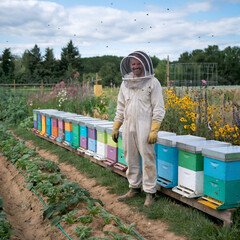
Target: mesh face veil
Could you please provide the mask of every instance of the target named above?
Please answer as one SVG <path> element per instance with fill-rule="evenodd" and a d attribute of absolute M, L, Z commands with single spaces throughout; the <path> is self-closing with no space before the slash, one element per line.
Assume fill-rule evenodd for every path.
<path fill-rule="evenodd" d="M 141 88 L 146 84 L 147 80 L 148 80 L 154 76 L 154 74 L 152 62 L 149 56 L 145 53 L 141 51 L 135 51 L 127 56 L 127 57 L 123 58 L 120 65 L 120 69 L 125 86 L 129 88 Z M 139 69 L 136 70 L 139 72 L 139 75 L 133 72 L 132 63 L 134 60 L 138 62 L 141 65 Z"/>

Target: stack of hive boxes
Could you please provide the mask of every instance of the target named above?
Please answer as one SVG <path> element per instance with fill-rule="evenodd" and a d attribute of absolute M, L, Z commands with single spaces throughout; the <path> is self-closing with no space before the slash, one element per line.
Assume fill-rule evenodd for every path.
<path fill-rule="evenodd" d="M 240 207 L 240 146 L 230 146 L 226 147 L 221 147 L 209 148 L 203 149 L 202 153 L 204 157 L 204 184 L 203 197 L 199 202 L 203 204 L 211 207 L 215 209 L 224 209 L 236 207 Z"/>
<path fill-rule="evenodd" d="M 211 140 L 201 140 L 203 141 L 187 142 L 177 142 L 177 147 L 179 151 L 178 177 L 178 186 L 173 188 L 173 191 L 178 193 L 186 197 L 190 198 L 199 197 L 203 195 L 203 187 L 204 165 L 204 158 L 202 155 L 202 149 L 206 148 L 219 147 L 230 146 L 231 144 L 223 142 Z"/>

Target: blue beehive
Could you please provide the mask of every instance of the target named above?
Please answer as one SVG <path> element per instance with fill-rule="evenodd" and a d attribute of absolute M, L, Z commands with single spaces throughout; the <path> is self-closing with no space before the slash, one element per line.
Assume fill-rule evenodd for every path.
<path fill-rule="evenodd" d="M 239 207 L 240 203 L 240 146 L 231 146 L 227 147 L 224 147 L 207 149 L 203 149 L 202 153 L 204 157 L 204 184 L 203 197 L 199 202 L 212 208 L 217 209 L 224 209 L 236 207 Z"/>
<path fill-rule="evenodd" d="M 178 150 L 176 146 L 177 141 L 197 141 L 204 140 L 205 138 L 193 136 L 191 135 L 172 135 L 168 136 L 162 136 L 158 137 L 157 146 L 157 172 L 158 170 L 157 184 L 167 188 L 172 188 L 178 185 Z"/>

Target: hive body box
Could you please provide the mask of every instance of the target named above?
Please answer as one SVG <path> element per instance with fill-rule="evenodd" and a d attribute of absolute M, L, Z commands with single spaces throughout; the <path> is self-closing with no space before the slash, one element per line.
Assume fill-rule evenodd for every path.
<path fill-rule="evenodd" d="M 93 155 L 97 154 L 97 148 L 98 146 L 97 141 L 98 143 L 97 138 L 98 134 L 97 133 L 97 126 L 101 126 L 102 125 L 107 126 L 109 127 L 113 125 L 113 122 L 106 120 L 97 120 L 99 121 L 94 121 L 88 122 L 87 121 L 86 126 L 88 130 L 88 149 L 85 153 L 90 156 L 95 156 Z"/>
<path fill-rule="evenodd" d="M 176 135 L 168 136 L 160 136 L 158 137 L 156 155 L 157 155 L 157 169 L 158 171 L 157 184 L 166 188 L 172 188 L 178 185 L 178 156 L 177 141 L 196 141 L 205 140 L 205 138 L 189 135 L 180 135 L 174 136 Z"/>
<path fill-rule="evenodd" d="M 65 139 L 65 126 L 64 119 L 68 117 L 76 115 L 77 114 L 74 114 L 69 112 L 65 112 L 56 116 L 58 123 L 57 122 L 58 126 L 58 138 L 57 136 L 56 141 L 61 142 L 63 142 Z"/>
<path fill-rule="evenodd" d="M 72 123 L 73 140 L 72 143 L 71 147 L 75 149 L 79 148 L 80 146 L 80 121 L 86 119 L 93 119 L 90 117 L 85 116 L 81 115 L 77 115 L 79 116 L 73 118 Z"/>
<path fill-rule="evenodd" d="M 64 145 L 68 146 L 72 146 L 73 142 L 73 122 L 75 118 L 80 117 L 80 115 L 74 114 L 73 114 L 69 117 L 65 117 L 64 120 L 65 135 L 65 139 L 63 143 Z"/>
<path fill-rule="evenodd" d="M 58 120 L 57 116 L 64 114 L 64 112 L 63 111 L 59 111 L 57 112 L 52 112 L 50 116 L 52 120 L 51 119 L 52 127 L 52 133 L 50 137 L 49 138 L 53 140 L 55 140 L 58 136 Z"/>
<path fill-rule="evenodd" d="M 52 134 L 52 115 L 55 113 L 60 112 L 57 110 L 51 110 L 44 112 L 46 117 L 46 129 L 47 127 L 46 134 L 43 136 L 47 137 L 50 137 Z"/>
<path fill-rule="evenodd" d="M 117 164 L 118 158 L 118 143 L 115 143 L 112 139 L 112 135 L 113 127 L 113 126 L 106 129 L 107 137 L 107 159 L 103 162 L 106 164 L 110 166 L 113 166 L 116 162 Z"/>
<path fill-rule="evenodd" d="M 113 123 L 110 124 L 96 125 L 97 137 L 97 151 L 94 157 L 96 160 L 103 161 L 107 159 L 107 134 L 106 129 L 113 125 Z"/>
<path fill-rule="evenodd" d="M 36 132 L 37 128 L 38 124 L 37 125 L 38 121 L 38 117 L 37 114 L 38 116 L 37 111 L 35 108 L 33 111 L 33 119 L 34 123 L 33 128 Z"/>
<path fill-rule="evenodd" d="M 203 197 L 199 202 L 203 204 L 211 207 L 215 209 L 226 209 L 235 207 L 239 207 L 240 203 L 240 146 L 228 146 L 230 147 L 213 148 L 207 149 L 203 149 L 202 153 L 204 157 L 204 184 Z"/>
<path fill-rule="evenodd" d="M 90 117 L 87 119 L 80 120 L 80 147 L 77 149 L 79 152 L 86 153 L 86 152 L 88 149 L 88 130 L 87 123 L 92 122 L 102 121 L 101 119 L 91 118 Z"/>
<path fill-rule="evenodd" d="M 48 119 L 48 115 L 53 112 L 58 112 L 58 110 L 52 109 L 43 109 L 39 110 L 35 110 L 35 111 L 37 114 L 37 130 L 39 131 L 36 131 L 42 135 L 46 135 L 48 131 L 49 133 L 51 129 L 50 127 L 50 129 L 48 128 L 49 120 L 46 119 Z"/>
<path fill-rule="evenodd" d="M 229 143 L 212 140 L 202 140 L 204 141 L 186 142 L 177 142 L 177 147 L 179 151 L 178 177 L 178 186 L 174 187 L 173 191 L 178 193 L 186 197 L 190 198 L 199 197 L 203 195 L 203 188 L 204 166 L 204 158 L 202 155 L 202 150 L 205 148 L 221 147 L 228 146 L 232 145 Z"/>
<path fill-rule="evenodd" d="M 127 166 L 127 165 L 124 155 L 123 143 L 122 134 L 122 129 L 123 131 L 122 126 L 119 130 L 118 144 L 118 148 L 117 161 L 114 165 L 114 167 L 122 171 L 126 171 L 128 167 Z"/>

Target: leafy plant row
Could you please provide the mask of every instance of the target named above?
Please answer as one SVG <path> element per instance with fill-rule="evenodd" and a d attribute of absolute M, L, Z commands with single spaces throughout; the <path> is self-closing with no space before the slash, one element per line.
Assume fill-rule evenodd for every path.
<path fill-rule="evenodd" d="M 134 232 L 133 228 L 137 225 L 135 223 L 131 223 L 129 228 L 116 217 L 108 213 L 102 208 L 103 204 L 101 200 L 92 198 L 87 190 L 81 187 L 76 183 L 67 180 L 65 175 L 61 173 L 57 163 L 45 158 L 40 157 L 36 151 L 27 147 L 22 140 L 18 140 L 10 133 L 5 131 L 7 130 L 0 127 L 0 148 L 4 156 L 14 164 L 25 177 L 28 190 L 32 190 L 39 195 L 43 196 L 47 200 L 47 204 L 42 208 L 43 212 L 43 220 L 48 219 L 51 221 L 51 226 L 54 226 L 64 222 L 72 224 L 82 224 L 74 228 L 78 239 L 113 239 L 117 240 L 124 239 L 132 240 L 134 236 Z M 104 231 L 105 238 L 92 237 L 90 236 L 94 229 L 89 224 L 99 217 L 102 219 L 103 225 L 110 224 L 116 225 L 118 229 L 118 232 L 108 231 Z M 80 211 L 85 213 L 82 215 L 78 214 Z"/>
<path fill-rule="evenodd" d="M 3 200 L 0 196 L 0 239 L 3 240 L 8 240 L 11 235 L 12 235 L 15 230 L 11 228 L 11 226 L 9 222 L 9 221 L 6 220 L 7 216 L 6 213 L 3 212 Z"/>

